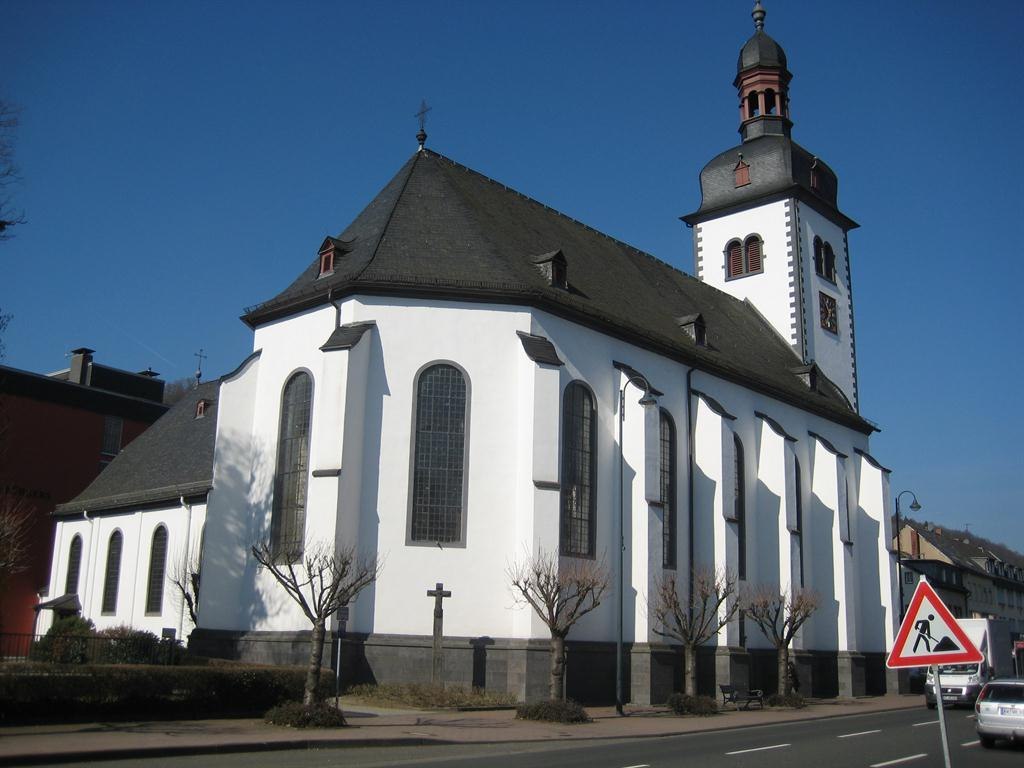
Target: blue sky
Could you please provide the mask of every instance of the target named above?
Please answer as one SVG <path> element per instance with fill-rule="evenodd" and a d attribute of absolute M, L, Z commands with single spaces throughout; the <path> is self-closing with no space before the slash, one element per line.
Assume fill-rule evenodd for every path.
<path fill-rule="evenodd" d="M 232 370 L 252 347 L 240 313 L 285 287 L 312 259 L 324 235 L 340 232 L 415 150 L 416 112 L 422 98 L 430 102 L 428 146 L 686 271 L 692 271 L 692 237 L 677 217 L 699 207 L 698 171 L 707 160 L 738 141 L 734 79 L 738 50 L 753 30 L 749 2 L 382 2 L 378 3 L 56 2 L 1 0 L 0 96 L 23 108 L 15 155 L 25 180 L 15 192 L 29 222 L 0 247 L 0 311 L 14 315 L 5 337 L 6 364 L 43 373 L 64 367 L 67 350 L 89 345 L 103 363 L 136 370 L 151 366 L 169 380 L 191 375 L 202 347 L 207 378 Z M 920 516 L 1024 548 L 1020 310 L 1024 270 L 1010 245 L 1024 214 L 1018 133 L 1024 121 L 1017 52 L 1024 8 L 1019 2 L 833 3 L 766 0 L 766 29 L 789 54 L 794 137 L 839 173 L 841 209 L 862 225 L 850 235 L 862 414 L 881 426 L 871 452 L 893 469 L 893 490 L 913 489 L 924 506 Z"/>

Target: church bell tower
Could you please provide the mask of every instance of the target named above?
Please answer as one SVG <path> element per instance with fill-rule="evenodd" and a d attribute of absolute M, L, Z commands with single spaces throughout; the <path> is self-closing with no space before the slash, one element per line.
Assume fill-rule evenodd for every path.
<path fill-rule="evenodd" d="M 741 48 L 734 82 L 739 104 L 741 143 L 715 157 L 700 172 L 702 199 L 700 209 L 681 218 L 694 229 L 696 277 L 752 305 L 794 350 L 794 368 L 807 372 L 812 364 L 843 392 L 855 410 L 858 406 L 855 345 L 848 234 L 857 224 L 837 209 L 838 176 L 824 161 L 792 140 L 789 87 L 792 78 L 783 48 L 764 31 L 765 11 L 758 0 L 752 13 L 755 31 Z"/>

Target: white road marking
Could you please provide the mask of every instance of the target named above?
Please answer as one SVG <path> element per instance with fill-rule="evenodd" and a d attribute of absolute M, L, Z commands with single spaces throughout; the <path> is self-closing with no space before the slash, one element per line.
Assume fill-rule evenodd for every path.
<path fill-rule="evenodd" d="M 936 721 L 930 721 L 913 724 L 912 728 L 913 727 L 918 727 L 928 725 L 933 725 L 938 724 L 939 720 L 934 720 Z"/>
<path fill-rule="evenodd" d="M 780 745 L 775 745 L 741 750 L 724 753 L 727 755 L 736 755 L 760 751 L 771 750 L 792 746 L 789 744 L 778 744 Z"/>
<path fill-rule="evenodd" d="M 915 760 L 926 757 L 926 752 L 914 755 L 900 758 L 889 761 L 873 764 L 869 768 L 883 768 L 886 766 L 890 766 Z"/>
<path fill-rule="evenodd" d="M 623 768 L 650 768 L 649 764 L 637 764 L 639 765 L 627 766 Z"/>
<path fill-rule="evenodd" d="M 975 746 L 980 744 L 980 740 L 975 740 L 973 741 L 965 742 L 960 745 L 963 747 L 968 747 Z"/>
<path fill-rule="evenodd" d="M 882 731 L 879 729 L 841 735 L 840 734 L 837 738 L 843 739 L 848 738 L 871 734 L 878 733 Z"/>

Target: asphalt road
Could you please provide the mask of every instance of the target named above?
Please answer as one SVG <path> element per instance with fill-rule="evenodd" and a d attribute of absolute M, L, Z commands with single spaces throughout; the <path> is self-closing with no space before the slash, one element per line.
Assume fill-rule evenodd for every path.
<path fill-rule="evenodd" d="M 561 768 L 571 766 L 586 768 L 682 768 L 692 766 L 722 766 L 726 768 L 791 768 L 802 766 L 822 766 L 828 768 L 940 768 L 944 765 L 937 713 L 923 708 L 910 710 L 678 736 L 631 740 L 373 748 L 347 748 L 301 751 L 280 751 L 141 760 L 131 762 L 140 768 L 197 768 L 202 765 L 229 768 L 376 768 L 384 766 L 429 766 L 433 768 L 464 768 L 480 765 L 496 768 Z M 946 711 L 952 768 L 1024 766 L 1024 746 L 1001 743 L 994 749 L 984 750 L 977 741 L 971 710 Z M 124 761 L 92 764 L 124 768 Z"/>

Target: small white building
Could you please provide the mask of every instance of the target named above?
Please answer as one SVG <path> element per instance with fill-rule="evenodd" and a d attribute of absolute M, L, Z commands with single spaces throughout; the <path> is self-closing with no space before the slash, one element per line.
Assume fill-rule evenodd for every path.
<path fill-rule="evenodd" d="M 623 610 L 630 701 L 662 701 L 679 681 L 679 655 L 654 632 L 647 603 L 657 581 L 673 571 L 684 584 L 693 565 L 727 567 L 745 583 L 814 588 L 823 600 L 795 643 L 803 688 L 820 696 L 884 692 L 884 657 L 893 636 L 895 592 L 888 473 L 868 452 L 873 425 L 859 415 L 847 232 L 856 225 L 837 208 L 837 175 L 791 139 L 786 54 L 763 30 L 763 10 L 757 5 L 754 34 L 741 50 L 737 81 L 743 142 L 712 160 L 701 173 L 703 205 L 684 219 L 695 231 L 696 279 L 422 146 L 347 228 L 323 241 L 311 262 L 285 291 L 246 312 L 255 350 L 236 371 L 196 392 L 123 453 L 82 496 L 61 508 L 51 584 L 64 584 L 76 536 L 81 543 L 78 589 L 85 614 L 99 622 L 190 630 L 153 552 L 183 561 L 202 542 L 200 623 L 189 639 L 196 650 L 265 659 L 304 659 L 305 618 L 248 552 L 254 541 L 351 543 L 384 559 L 382 575 L 352 606 L 346 642 L 347 680 L 429 680 L 433 601 L 424 592 L 440 581 L 453 595 L 445 602 L 446 668 L 450 681 L 509 690 L 527 698 L 547 695 L 547 629 L 529 610 L 514 605 L 506 570 L 513 561 L 543 551 L 604 560 L 612 570 L 610 595 L 569 634 L 568 695 L 606 701 L 614 692 L 620 503 L 625 544 Z M 768 682 L 774 675 L 774 650 L 753 626 L 735 621 L 724 628 L 699 661 L 698 684 Z M 121 589 L 115 606 L 103 598 L 115 532 L 121 532 Z M 177 477 L 173 468 L 184 458 L 208 461 L 205 470 Z M 165 579 L 159 608 L 148 599 L 156 577 Z M 657 398 L 657 407 L 638 404 L 646 390 Z"/>

